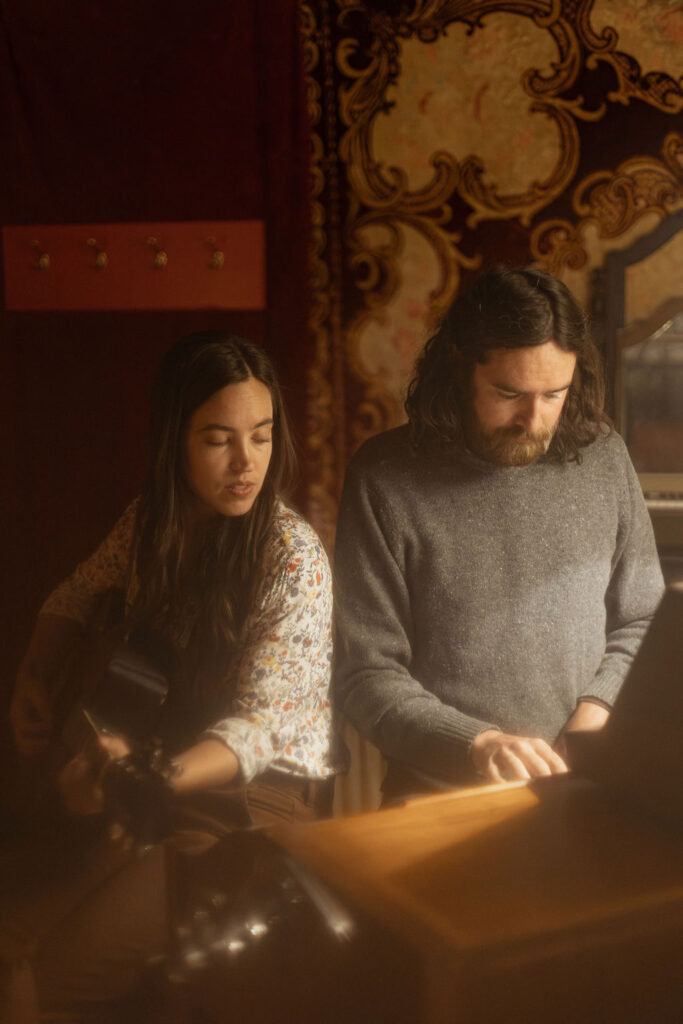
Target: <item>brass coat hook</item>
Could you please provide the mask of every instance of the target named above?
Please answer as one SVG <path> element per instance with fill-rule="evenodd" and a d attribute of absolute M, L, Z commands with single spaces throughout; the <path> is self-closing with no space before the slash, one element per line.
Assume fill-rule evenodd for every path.
<path fill-rule="evenodd" d="M 147 245 L 151 247 L 154 251 L 153 264 L 153 268 L 162 270 L 165 269 L 168 263 L 168 254 L 159 245 L 157 239 L 151 236 L 147 240 Z"/>
<path fill-rule="evenodd" d="M 206 245 L 211 249 L 212 253 L 208 266 L 212 269 L 219 270 L 223 268 L 225 260 L 224 252 L 216 247 L 216 240 L 214 236 L 210 236 L 205 239 Z"/>
<path fill-rule="evenodd" d="M 96 269 L 101 270 L 106 268 L 108 264 L 108 255 L 98 244 L 96 238 L 88 238 L 85 243 L 90 247 L 94 249 L 95 253 L 95 258 L 93 266 Z"/>
<path fill-rule="evenodd" d="M 51 265 L 50 255 L 45 251 L 43 249 L 38 240 L 35 239 L 30 242 L 32 248 L 38 252 L 38 258 L 33 268 L 40 271 L 47 271 Z"/>

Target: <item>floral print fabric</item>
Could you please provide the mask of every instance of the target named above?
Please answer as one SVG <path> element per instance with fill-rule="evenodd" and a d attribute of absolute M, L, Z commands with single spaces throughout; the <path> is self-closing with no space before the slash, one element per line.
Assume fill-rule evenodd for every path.
<path fill-rule="evenodd" d="M 323 778 L 334 773 L 335 767 L 331 746 L 331 711 L 329 699 L 332 647 L 332 590 L 330 569 L 322 544 L 310 526 L 299 516 L 278 502 L 266 553 L 266 571 L 245 629 L 245 640 L 237 664 L 230 713 L 212 724 L 204 733 L 221 739 L 235 752 L 240 764 L 242 780 L 246 783 L 269 768 L 292 774 Z M 136 505 L 135 501 L 125 512 L 98 550 L 50 595 L 40 611 L 86 622 L 100 594 L 110 588 L 134 590 L 135 580 L 128 584 L 128 568 Z"/>

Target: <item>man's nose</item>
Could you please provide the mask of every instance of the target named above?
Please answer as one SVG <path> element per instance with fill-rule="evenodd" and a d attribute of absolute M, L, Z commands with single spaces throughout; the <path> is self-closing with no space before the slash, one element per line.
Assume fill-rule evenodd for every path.
<path fill-rule="evenodd" d="M 531 434 L 543 429 L 544 425 L 542 413 L 541 399 L 533 396 L 526 396 L 524 403 L 518 412 L 517 423 L 524 428 L 527 432 Z"/>

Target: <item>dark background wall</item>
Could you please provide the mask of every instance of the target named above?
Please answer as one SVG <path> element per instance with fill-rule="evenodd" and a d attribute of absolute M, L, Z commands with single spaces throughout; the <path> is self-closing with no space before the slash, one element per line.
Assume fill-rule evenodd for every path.
<path fill-rule="evenodd" d="M 300 435 L 304 421 L 309 203 L 309 134 L 303 85 L 299 5 L 293 0 L 195 0 L 191 3 L 144 2 L 46 4 L 40 0 L 4 0 L 0 5 L 0 137 L 3 159 L 0 193 L 0 221 L 3 225 L 196 220 L 262 219 L 266 227 L 266 307 L 264 311 L 0 312 L 0 377 L 3 583 L 0 610 L 3 684 L 10 683 L 39 604 L 51 587 L 97 543 L 139 488 L 144 471 L 147 397 L 153 372 L 163 350 L 186 332 L 211 326 L 233 330 L 264 344 L 278 363 Z"/>

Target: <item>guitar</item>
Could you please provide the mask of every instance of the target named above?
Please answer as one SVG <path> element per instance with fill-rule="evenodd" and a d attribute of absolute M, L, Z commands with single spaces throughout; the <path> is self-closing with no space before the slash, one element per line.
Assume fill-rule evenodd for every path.
<path fill-rule="evenodd" d="M 125 739 L 140 769 L 154 755 L 154 764 L 159 762 L 160 743 L 155 737 L 168 689 L 167 678 L 148 657 L 128 644 L 123 617 L 123 601 L 120 592 L 110 591 L 102 596 L 83 636 L 72 648 L 50 686 L 54 725 L 54 740 L 42 754 L 20 761 L 13 809 L 21 827 L 33 829 L 53 826 L 66 817 L 57 782 L 60 772 L 72 758 L 82 754 L 89 760 L 93 777 L 97 778 L 109 763 L 108 755 L 98 741 L 102 733 L 118 735 Z"/>

